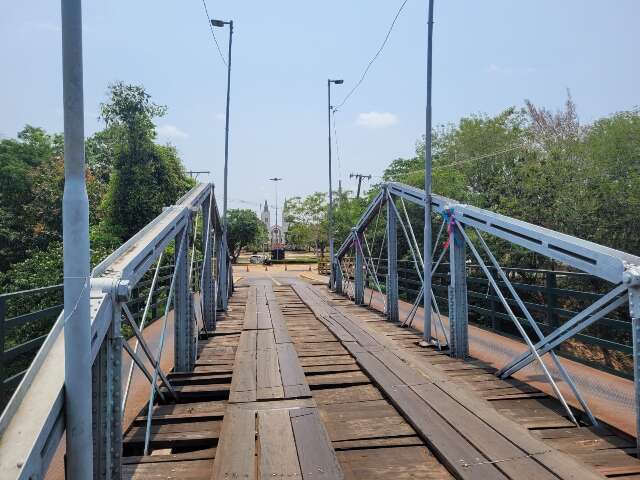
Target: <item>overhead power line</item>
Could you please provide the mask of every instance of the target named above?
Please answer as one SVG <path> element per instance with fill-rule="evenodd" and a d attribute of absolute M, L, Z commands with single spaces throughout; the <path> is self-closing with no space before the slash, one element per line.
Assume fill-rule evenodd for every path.
<path fill-rule="evenodd" d="M 209 28 L 217 49 L 221 59 L 224 65 L 227 66 L 227 61 L 226 61 L 222 52 L 216 36 L 214 30 L 213 26 L 211 22 L 211 18 L 208 12 L 207 6 L 205 0 L 202 0 L 202 2 L 207 19 Z"/>
<path fill-rule="evenodd" d="M 370 68 L 380 55 L 385 47 L 388 41 L 398 19 L 400 15 L 408 1 L 409 0 L 404 0 L 396 13 L 394 18 L 380 47 L 376 53 L 369 62 L 362 74 L 359 80 L 353 88 L 349 92 L 342 101 L 336 108 L 336 110 L 341 108 L 349 99 L 355 92 L 360 86 L 363 82 Z"/>
<path fill-rule="evenodd" d="M 434 165 L 433 169 L 436 170 L 444 169 L 456 166 L 465 164 L 470 162 L 493 157 L 516 150 L 526 146 L 526 143 L 518 143 L 504 149 L 481 155 L 445 164 L 446 165 Z M 416 173 L 424 173 L 424 169 L 416 169 L 400 173 L 400 175 L 406 175 Z M 377 176 L 377 175 L 373 177 L 379 178 L 383 178 L 383 176 Z"/>

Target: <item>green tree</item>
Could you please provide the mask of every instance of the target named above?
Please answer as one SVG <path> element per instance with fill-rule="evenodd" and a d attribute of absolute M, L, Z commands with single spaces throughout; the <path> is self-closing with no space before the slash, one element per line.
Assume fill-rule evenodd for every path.
<path fill-rule="evenodd" d="M 153 119 L 166 114 L 166 107 L 154 104 L 150 96 L 142 86 L 130 85 L 119 82 L 109 86 L 109 101 L 101 105 L 101 115 L 110 133 L 103 138 L 98 138 L 95 142 L 107 142 L 103 149 L 109 148 L 113 153 L 113 169 L 109 176 L 109 187 L 102 204 L 105 220 L 110 226 L 110 230 L 119 236 L 123 241 L 129 238 L 161 212 L 163 207 L 174 203 L 180 196 L 195 184 L 186 174 L 174 147 L 167 145 L 158 145 L 154 143 L 156 135 Z M 96 166 L 100 165 L 100 156 L 96 156 Z"/>
<path fill-rule="evenodd" d="M 227 239 L 230 252 L 235 263 L 243 248 L 260 241 L 261 235 L 264 235 L 263 224 L 258 218 L 255 212 L 249 209 L 230 209 L 227 213 L 227 224 L 228 234 Z"/>

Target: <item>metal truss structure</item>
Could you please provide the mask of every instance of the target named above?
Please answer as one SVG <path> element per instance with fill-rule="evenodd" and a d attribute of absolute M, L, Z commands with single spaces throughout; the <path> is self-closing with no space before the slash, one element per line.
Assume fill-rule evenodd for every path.
<path fill-rule="evenodd" d="M 636 432 L 640 433 L 640 258 L 626 253 L 486 210 L 470 206 L 442 196 L 432 195 L 433 213 L 442 217 L 443 221 L 434 246 L 438 246 L 445 227 L 449 236 L 436 260 L 435 249 L 432 277 L 448 250 L 450 270 L 449 299 L 449 336 L 445 333 L 435 296 L 431 291 L 431 307 L 439 320 L 434 328 L 441 327 L 453 357 L 462 358 L 468 355 L 468 311 L 466 277 L 467 249 L 483 271 L 505 310 L 528 347 L 528 351 L 513 359 L 496 373 L 504 379 L 536 361 L 558 399 L 565 408 L 570 419 L 577 424 L 577 420 L 559 389 L 555 379 L 542 357 L 548 354 L 560 377 L 569 387 L 592 424 L 597 423 L 573 380 L 553 350 L 559 345 L 612 312 L 628 303 L 632 321 L 636 424 Z M 542 332 L 484 239 L 483 234 L 488 234 L 602 279 L 612 284 L 611 291 L 547 335 Z M 421 272 L 422 258 L 404 202 L 409 202 L 424 208 L 426 200 L 424 191 L 401 183 L 389 182 L 382 185 L 381 190 L 366 210 L 336 253 L 334 261 L 338 268 L 332 287 L 338 292 L 344 292 L 343 278 L 341 265 L 349 253 L 354 250 L 355 266 L 352 296 L 357 304 L 364 303 L 365 283 L 368 275 L 378 291 L 383 294 L 371 252 L 367 258 L 362 246 L 369 247 L 366 241 L 365 231 L 386 205 L 386 249 L 387 257 L 386 282 L 384 290 L 386 315 L 388 319 L 395 322 L 399 321 L 397 237 L 397 227 L 399 223 L 423 287 L 403 324 L 412 322 L 419 305 L 425 299 L 424 282 Z M 512 307 L 515 302 L 526 322 L 515 314 Z M 435 340 L 430 330 L 425 337 Z M 397 203 L 402 207 L 402 216 Z"/>
<path fill-rule="evenodd" d="M 198 334 L 216 329 L 216 309 L 225 309 L 232 284 L 232 271 L 212 184 L 199 184 L 180 199 L 176 205 L 168 207 L 155 219 L 93 269 L 90 280 L 90 297 L 93 418 L 85 419 L 84 427 L 93 430 L 93 478 L 120 478 L 122 439 L 122 416 L 126 403 L 135 364 L 150 382 L 149 410 L 157 397 L 175 396 L 175 392 L 160 365 L 166 334 L 169 311 L 173 309 L 174 325 L 174 371 L 187 372 L 193 369 L 196 355 Z M 0 418 L 0 463 L 3 478 L 31 479 L 44 477 L 51 459 L 65 431 L 65 406 L 64 333 L 66 316 L 64 310 L 58 318 L 49 335 Z M 167 247 L 173 247 L 175 265 L 164 313 L 160 346 L 155 356 L 146 343 L 141 331 L 147 319 L 154 285 L 158 277 L 158 270 Z M 149 296 L 139 325 L 134 321 L 127 305 L 132 289 L 156 265 Z M 202 218 L 201 252 L 204 257 L 200 282 L 200 299 L 194 293 L 193 271 L 198 217 Z M 137 343 L 133 348 L 121 336 L 122 319 L 133 329 Z M 121 363 L 123 351 L 132 357 L 132 365 L 127 378 L 122 378 Z M 145 446 L 147 452 L 152 415 L 149 413 Z M 139 346 L 153 369 L 147 369 L 138 350 Z"/>

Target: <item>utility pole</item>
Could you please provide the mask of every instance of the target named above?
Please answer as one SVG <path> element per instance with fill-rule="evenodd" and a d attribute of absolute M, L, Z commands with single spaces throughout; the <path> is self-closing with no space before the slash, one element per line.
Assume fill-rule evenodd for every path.
<path fill-rule="evenodd" d="M 354 174 L 350 174 L 350 179 L 356 177 L 354 178 L 358 178 L 357 198 L 360 198 L 361 186 L 362 180 L 365 179 L 369 180 L 373 177 L 371 175 L 367 175 L 363 174 L 353 173 Z"/>
<path fill-rule="evenodd" d="M 92 385 L 90 294 L 89 206 L 85 178 L 83 77 L 81 0 L 61 0 L 62 40 L 63 101 L 64 113 L 64 164 L 65 176 L 62 213 L 63 220 L 64 330 L 65 381 L 64 410 L 66 438 L 66 468 L 67 478 L 82 479 L 93 478 Z"/>
<path fill-rule="evenodd" d="M 423 272 L 424 290 L 423 301 L 424 311 L 424 326 L 422 347 L 432 343 L 431 329 L 432 321 L 431 297 L 432 281 L 431 273 L 432 267 L 432 178 L 432 67 L 433 33 L 433 20 L 434 0 L 429 0 L 428 15 L 428 36 L 427 59 L 427 92 L 425 146 L 425 179 L 424 238 L 424 268 Z"/>
<path fill-rule="evenodd" d="M 332 111 L 331 98 L 331 84 L 341 85 L 345 81 L 341 79 L 337 80 L 328 79 L 327 82 L 328 104 L 328 155 L 329 191 L 328 225 L 329 233 L 329 252 L 330 272 L 329 287 L 333 289 L 335 275 L 334 274 L 334 250 L 333 227 L 333 204 L 332 181 L 332 152 L 331 129 L 331 115 Z"/>

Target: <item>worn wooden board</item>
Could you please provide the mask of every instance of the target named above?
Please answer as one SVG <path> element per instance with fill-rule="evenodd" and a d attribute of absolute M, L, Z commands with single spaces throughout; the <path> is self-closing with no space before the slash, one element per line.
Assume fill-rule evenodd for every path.
<path fill-rule="evenodd" d="M 305 408 L 289 411 L 295 440 L 297 452 L 304 480 L 340 480 L 344 478 L 342 471 L 316 409 Z"/>
<path fill-rule="evenodd" d="M 260 479 L 265 480 L 272 480 L 276 478 L 301 478 L 301 470 L 291 424 L 291 418 L 288 410 L 258 411 L 258 428 L 260 451 L 259 459 Z"/>
<path fill-rule="evenodd" d="M 213 479 L 237 478 L 245 480 L 254 480 L 257 476 L 255 439 L 256 435 L 256 415 L 255 411 L 229 407 L 225 416 L 213 466 Z"/>

